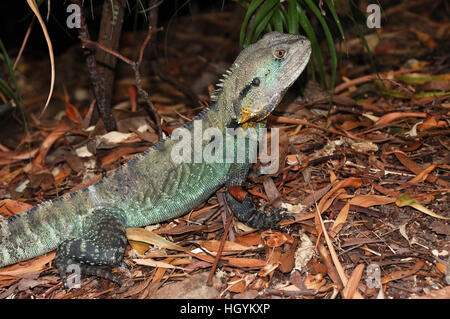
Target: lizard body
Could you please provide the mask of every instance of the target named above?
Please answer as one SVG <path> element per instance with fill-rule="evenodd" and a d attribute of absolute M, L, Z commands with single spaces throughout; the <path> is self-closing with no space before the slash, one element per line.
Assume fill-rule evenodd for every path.
<path fill-rule="evenodd" d="M 173 134 L 122 166 L 99 182 L 88 187 L 41 204 L 6 220 L 0 221 L 0 267 L 35 257 L 56 249 L 55 264 L 65 284 L 67 266 L 74 264 L 80 265 L 83 272 L 107 278 L 119 282 L 118 280 L 98 266 L 107 265 L 112 266 L 121 264 L 126 243 L 125 227 L 139 227 L 175 218 L 193 209 L 208 198 L 224 185 L 228 187 L 241 185 L 245 182 L 251 163 L 234 161 L 210 162 L 201 161 L 174 163 L 173 151 L 180 139 Z M 210 106 L 182 128 L 195 137 L 195 124 L 201 122 L 201 134 L 214 127 L 225 136 L 227 128 L 248 127 L 265 127 L 265 119 L 281 100 L 285 92 L 302 72 L 309 60 L 311 49 L 309 41 L 302 36 L 270 32 L 256 43 L 244 49 L 221 81 Z M 235 199 L 226 188 L 226 199 L 231 209 L 240 220 L 253 227 L 263 229 L 277 226 L 277 222 L 287 216 L 276 210 L 264 215 L 257 210 L 247 196 L 242 200 Z M 200 143 L 202 150 L 208 142 L 204 140 Z M 236 143 L 232 145 L 236 151 L 238 147 Z"/>

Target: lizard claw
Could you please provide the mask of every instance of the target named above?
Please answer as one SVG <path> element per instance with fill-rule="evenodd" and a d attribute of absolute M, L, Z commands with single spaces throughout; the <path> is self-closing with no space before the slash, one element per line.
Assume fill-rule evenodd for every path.
<path fill-rule="evenodd" d="M 247 225 L 253 228 L 260 230 L 270 229 L 281 230 L 281 228 L 278 224 L 279 221 L 289 218 L 293 218 L 293 216 L 287 213 L 282 213 L 286 209 L 282 207 L 276 208 L 272 210 L 267 213 L 264 212 L 268 205 L 264 205 L 257 209 L 249 198 L 246 196 L 242 202 L 238 201 L 233 197 L 227 193 L 227 201 L 230 207 L 238 219 L 243 222 Z"/>
<path fill-rule="evenodd" d="M 292 215 L 288 213 L 283 212 L 287 210 L 283 207 L 279 207 L 272 210 L 265 214 L 265 210 L 269 204 L 265 204 L 259 208 L 258 211 L 259 220 L 258 224 L 263 227 L 256 227 L 260 230 L 269 229 L 274 229 L 280 231 L 285 231 L 279 226 L 278 222 L 284 219 L 295 219 Z"/>

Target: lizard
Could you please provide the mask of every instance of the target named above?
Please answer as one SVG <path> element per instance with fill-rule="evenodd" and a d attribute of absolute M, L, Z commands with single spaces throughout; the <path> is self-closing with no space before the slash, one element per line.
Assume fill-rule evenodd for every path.
<path fill-rule="evenodd" d="M 278 221 L 292 216 L 277 208 L 265 214 L 263 207 L 257 209 L 247 193 L 243 198 L 235 195 L 232 187 L 243 187 L 251 166 L 250 160 L 221 162 L 175 162 L 172 155 L 178 141 L 175 132 L 103 178 L 98 182 L 82 189 L 42 203 L 0 222 L 0 268 L 56 250 L 54 264 L 66 288 L 67 272 L 71 265 L 77 265 L 82 273 L 102 277 L 121 284 L 121 280 L 105 270 L 105 266 L 113 267 L 121 265 L 127 243 L 126 228 L 146 226 L 179 217 L 193 209 L 213 195 L 216 191 L 225 186 L 225 198 L 230 209 L 239 220 L 251 227 L 259 229 L 279 228 Z M 305 36 L 271 32 L 264 35 L 259 41 L 244 48 L 230 68 L 221 79 L 208 107 L 181 128 L 193 133 L 195 127 L 193 123 L 201 122 L 203 132 L 209 128 L 215 128 L 224 134 L 228 128 L 240 128 L 245 131 L 251 128 L 264 128 L 269 115 L 280 102 L 287 90 L 305 69 L 311 55 L 311 44 Z M 205 147 L 204 140 L 200 146 Z"/>

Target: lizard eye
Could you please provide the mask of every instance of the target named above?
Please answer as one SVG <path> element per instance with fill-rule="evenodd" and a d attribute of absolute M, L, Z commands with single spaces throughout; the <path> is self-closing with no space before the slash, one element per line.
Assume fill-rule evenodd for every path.
<path fill-rule="evenodd" d="M 274 55 L 275 57 L 280 59 L 284 57 L 286 53 L 286 51 L 282 49 L 279 49 L 274 51 Z"/>
<path fill-rule="evenodd" d="M 251 83 L 253 86 L 258 87 L 260 84 L 260 79 L 257 77 L 255 77 L 252 81 L 252 83 Z"/>

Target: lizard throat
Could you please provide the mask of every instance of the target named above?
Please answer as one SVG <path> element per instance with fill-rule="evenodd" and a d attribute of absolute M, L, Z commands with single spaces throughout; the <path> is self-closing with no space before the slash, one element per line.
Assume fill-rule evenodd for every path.
<path fill-rule="evenodd" d="M 261 107 L 243 107 L 240 113 L 237 118 L 237 121 L 240 125 L 250 121 L 254 122 L 258 122 L 266 119 L 279 103 L 287 90 L 283 90 L 283 91 L 275 93 L 270 100 L 268 104 Z"/>

